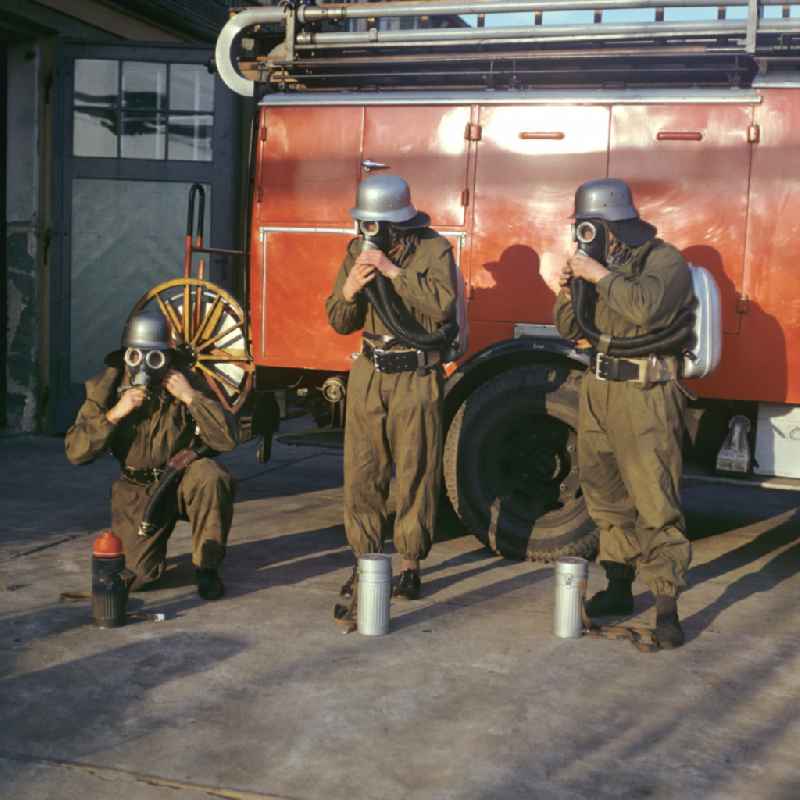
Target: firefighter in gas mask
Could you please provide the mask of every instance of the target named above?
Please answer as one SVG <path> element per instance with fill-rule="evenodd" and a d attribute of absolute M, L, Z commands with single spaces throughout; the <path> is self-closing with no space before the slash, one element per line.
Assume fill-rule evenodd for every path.
<path fill-rule="evenodd" d="M 200 596 L 211 601 L 223 596 L 224 588 L 219 572 L 233 515 L 234 481 L 226 469 L 209 457 L 197 457 L 197 452 L 230 451 L 237 445 L 233 419 L 190 372 L 182 370 L 165 319 L 159 311 L 145 309 L 130 317 L 122 338 L 122 349 L 107 356 L 105 369 L 86 383 L 86 399 L 65 439 L 66 456 L 73 464 L 85 464 L 109 450 L 121 464 L 123 474 L 113 483 L 111 506 L 113 532 L 122 540 L 127 566 L 136 576 L 131 588 L 136 590 L 157 582 L 164 571 L 168 539 L 179 516 L 188 519 L 192 527 L 192 556 Z M 154 528 L 144 535 L 140 525 L 149 501 L 165 468 L 189 463 Z"/>
<path fill-rule="evenodd" d="M 389 485 L 394 476 L 394 544 L 403 561 L 393 595 L 407 599 L 418 599 L 421 590 L 420 563 L 427 555 L 432 543 L 440 483 L 443 436 L 442 407 L 443 391 L 442 348 L 435 345 L 439 332 L 453 320 L 455 304 L 455 264 L 449 242 L 429 227 L 429 217 L 412 206 L 408 183 L 395 175 L 368 176 L 359 186 L 355 206 L 350 212 L 363 235 L 351 241 L 326 306 L 329 322 L 340 335 L 362 330 L 362 347 L 348 378 L 344 462 L 345 525 L 348 541 L 356 556 L 381 551 L 387 532 Z M 351 620 L 355 607 L 356 568 L 340 594 L 354 597 L 349 607 L 338 605 L 335 614 Z"/>
<path fill-rule="evenodd" d="M 578 463 L 588 510 L 599 530 L 599 558 L 609 581 L 606 589 L 594 595 L 585 605 L 589 617 L 630 614 L 633 609 L 632 583 L 636 573 L 656 596 L 656 639 L 661 647 L 678 647 L 685 641 L 677 611 L 677 596 L 684 587 L 691 556 L 679 496 L 686 397 L 679 381 L 680 348 L 647 357 L 614 357 L 606 354 L 610 341 L 655 340 L 694 306 L 690 269 L 678 249 L 656 238 L 656 228 L 639 218 L 626 182 L 605 178 L 582 184 L 575 195 L 575 222 L 578 240 L 591 243 L 570 257 L 560 273 L 560 289 L 554 311 L 558 332 L 567 339 L 580 339 L 585 334 L 572 302 L 578 277 L 594 286 L 596 353 L 581 386 L 578 427 Z"/>

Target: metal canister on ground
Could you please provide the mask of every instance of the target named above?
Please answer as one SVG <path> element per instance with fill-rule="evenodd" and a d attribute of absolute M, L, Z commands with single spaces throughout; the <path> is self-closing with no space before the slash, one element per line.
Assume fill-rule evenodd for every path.
<path fill-rule="evenodd" d="M 392 575 L 390 556 L 376 553 L 360 556 L 358 564 L 357 629 L 359 633 L 369 636 L 378 636 L 387 634 L 389 630 Z"/>
<path fill-rule="evenodd" d="M 95 625 L 102 628 L 110 628 L 122 626 L 126 623 L 128 592 L 129 586 L 127 578 L 129 573 L 125 569 L 125 559 L 121 540 L 109 530 L 102 533 L 94 542 L 92 560 L 92 614 Z"/>
<path fill-rule="evenodd" d="M 560 638 L 579 638 L 583 632 L 583 605 L 588 574 L 588 563 L 586 559 L 578 557 L 562 557 L 556 562 L 555 571 L 555 595 L 553 625 L 554 635 Z"/>

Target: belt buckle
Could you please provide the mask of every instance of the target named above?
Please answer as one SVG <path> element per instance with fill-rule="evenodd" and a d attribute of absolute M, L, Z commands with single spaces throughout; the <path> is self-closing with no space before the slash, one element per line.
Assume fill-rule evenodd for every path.
<path fill-rule="evenodd" d="M 372 356 L 373 365 L 374 369 L 378 372 L 382 372 L 384 371 L 381 366 L 380 358 L 383 356 L 386 351 L 380 348 L 372 347 Z"/>
<path fill-rule="evenodd" d="M 608 381 L 607 365 L 606 363 L 608 358 L 604 353 L 597 353 L 595 357 L 595 363 L 594 374 L 597 379 L 601 381 Z"/>

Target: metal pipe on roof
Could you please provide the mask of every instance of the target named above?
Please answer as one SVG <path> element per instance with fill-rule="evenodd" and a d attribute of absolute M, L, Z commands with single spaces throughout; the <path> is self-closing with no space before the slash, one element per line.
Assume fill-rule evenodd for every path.
<path fill-rule="evenodd" d="M 297 32 L 298 24 L 329 19 L 351 19 L 408 16 L 426 16 L 579 10 L 652 9 L 668 7 L 717 7 L 721 0 L 476 0 L 470 3 L 459 0 L 435 0 L 431 2 L 394 2 L 342 5 L 263 7 L 245 9 L 232 16 L 217 38 L 215 54 L 218 73 L 229 88 L 243 96 L 253 96 L 254 82 L 242 76 L 234 64 L 232 55 L 237 39 L 254 26 L 269 24 L 283 24 L 284 40 L 282 52 L 274 51 L 271 60 L 275 64 L 294 63 L 296 49 L 327 49 L 355 45 L 367 49 L 379 47 L 407 48 L 416 46 L 439 47 L 456 44 L 480 45 L 497 43 L 580 42 L 623 39 L 638 40 L 661 40 L 675 37 L 708 38 L 743 36 L 747 38 L 748 52 L 754 52 L 756 33 L 800 34 L 800 20 L 787 18 L 779 20 L 750 19 L 668 23 L 660 22 L 555 26 L 532 25 L 489 28 L 437 28 L 397 31 L 382 31 L 375 28 L 361 32 Z M 747 6 L 751 11 L 757 0 L 726 0 L 725 6 Z M 758 5 L 785 5 L 785 0 L 758 0 Z"/>
<path fill-rule="evenodd" d="M 308 6 L 297 9 L 300 21 L 312 21 L 324 19 L 355 19 L 389 17 L 503 14 L 513 13 L 586 10 L 651 9 L 670 7 L 688 8 L 730 6 L 748 6 L 749 0 L 502 0 L 477 0 L 471 3 L 460 0 L 436 0 L 432 2 L 409 2 L 398 0 L 397 2 L 367 3 L 330 6 Z M 786 0 L 760 0 L 760 5 L 786 5 Z"/>
<path fill-rule="evenodd" d="M 744 35 L 747 28 L 746 20 L 734 21 L 714 22 L 713 27 L 707 22 L 657 23 L 628 23 L 601 26 L 596 24 L 555 26 L 514 26 L 478 29 L 466 28 L 438 28 L 411 30 L 385 30 L 372 29 L 361 32 L 330 32 L 326 33 L 304 32 L 297 36 L 297 45 L 334 45 L 375 44 L 390 45 L 394 43 L 488 43 L 499 40 L 524 38 L 528 41 L 546 41 L 563 38 L 575 39 L 580 38 L 668 38 L 685 35 L 700 36 Z"/>

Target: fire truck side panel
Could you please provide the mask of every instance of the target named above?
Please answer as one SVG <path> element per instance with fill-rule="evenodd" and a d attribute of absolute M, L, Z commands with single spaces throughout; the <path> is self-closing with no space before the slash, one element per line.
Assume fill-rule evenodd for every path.
<path fill-rule="evenodd" d="M 400 106 L 367 106 L 365 113 L 365 127 L 362 159 L 388 165 L 388 169 L 379 172 L 390 172 L 404 177 L 410 183 L 414 205 L 431 215 L 433 226 L 440 229 L 462 228 L 464 224 L 467 181 L 468 142 L 465 135 L 471 112 L 470 106 L 421 106 L 411 109 Z"/>
<path fill-rule="evenodd" d="M 800 88 L 762 89 L 763 103 L 756 111 L 756 121 L 760 127 L 760 142 L 754 145 L 750 193 L 750 212 L 748 220 L 748 246 L 745 270 L 745 292 L 747 299 L 742 316 L 742 327 L 735 356 L 724 369 L 740 373 L 738 397 L 769 402 L 800 403 L 800 233 Z"/>
<path fill-rule="evenodd" d="M 265 225 L 258 243 L 259 262 L 258 279 L 253 281 L 253 295 L 260 297 L 260 313 L 253 315 L 254 348 L 257 362 L 273 366 L 320 370 L 345 371 L 349 369 L 351 352 L 359 349 L 360 341 L 357 333 L 346 337 L 334 334 L 328 323 L 324 304 L 333 284 L 348 243 L 353 237 L 353 231 L 345 228 L 323 231 L 316 229 L 274 230 Z"/>
<path fill-rule="evenodd" d="M 692 386 L 705 397 L 729 398 L 748 395 L 749 387 L 742 384 L 740 372 L 732 367 L 742 359 L 738 349 L 740 318 L 737 309 L 743 281 L 749 174 L 752 145 L 748 143 L 748 129 L 753 120 L 753 107 L 749 105 L 634 105 L 616 106 L 612 113 L 609 175 L 627 180 L 632 187 L 638 208 L 643 217 L 658 226 L 660 236 L 680 249 L 689 261 L 709 269 L 717 281 L 722 301 L 724 337 L 721 366 L 713 375 Z"/>
<path fill-rule="evenodd" d="M 796 89 L 761 89 L 763 104 L 729 102 L 473 105 L 320 105 L 265 107 L 261 115 L 268 134 L 259 143 L 253 216 L 250 306 L 255 358 L 259 366 L 336 371 L 347 370 L 359 338 L 334 335 L 327 323 L 323 307 L 353 228 L 348 214 L 365 159 L 384 164 L 411 181 L 415 203 L 432 215 L 434 227 L 449 236 L 468 282 L 471 354 L 513 335 L 513 323 L 552 323 L 553 296 L 543 277 L 556 272 L 573 248 L 568 229 L 576 185 L 605 174 L 631 182 L 640 212 L 692 261 L 713 271 L 721 289 L 725 332 L 722 363 L 714 375 L 691 385 L 704 398 L 800 403 L 800 271 L 796 266 L 796 221 L 800 216 L 800 114 Z M 760 142 L 751 144 L 754 122 L 760 126 Z M 468 122 L 479 123 L 469 138 L 463 135 Z"/>
<path fill-rule="evenodd" d="M 569 234 L 575 187 L 585 180 L 606 174 L 607 162 L 609 109 L 601 106 L 535 106 L 485 106 L 480 109 L 481 138 L 477 148 L 477 155 L 472 254 L 470 318 L 475 321 L 475 336 L 480 340 L 481 322 L 508 323 L 510 332 L 513 322 L 552 322 L 553 295 L 542 277 L 549 272 L 557 272 L 573 246 Z"/>
<path fill-rule="evenodd" d="M 351 207 L 360 176 L 360 158 L 364 109 L 356 107 L 287 107 L 263 109 L 261 122 L 260 173 L 256 191 L 255 217 L 260 224 L 285 225 L 352 225 L 347 211 Z"/>
<path fill-rule="evenodd" d="M 682 250 L 688 259 L 709 269 L 719 284 L 723 306 L 723 329 L 725 333 L 738 333 L 739 325 L 736 302 L 741 291 L 744 262 L 747 197 L 751 146 L 747 141 L 748 128 L 752 123 L 752 106 L 687 105 L 631 106 L 615 106 L 612 113 L 609 176 L 622 178 L 631 184 L 638 209 L 643 217 L 657 225 L 660 236 Z"/>

